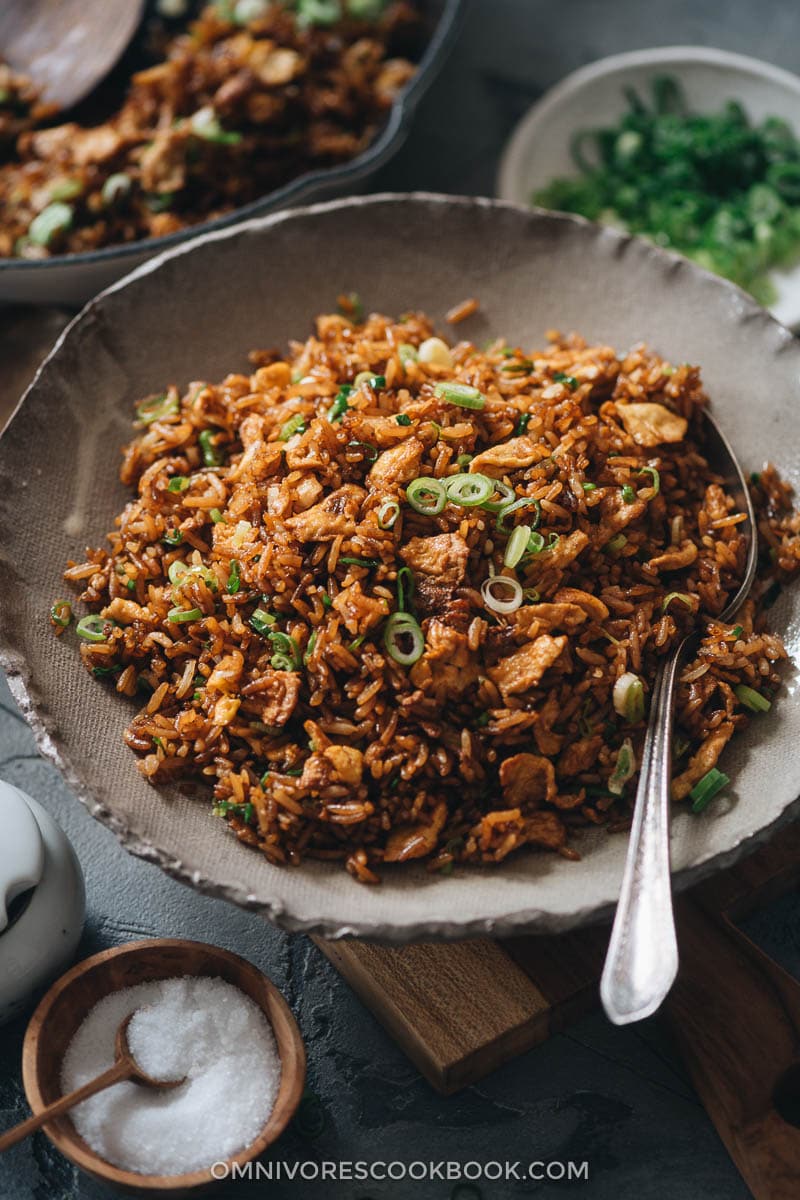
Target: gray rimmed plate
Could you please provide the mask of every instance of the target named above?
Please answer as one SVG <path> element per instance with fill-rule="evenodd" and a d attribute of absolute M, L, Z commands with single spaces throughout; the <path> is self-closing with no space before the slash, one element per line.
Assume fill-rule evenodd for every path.
<path fill-rule="evenodd" d="M 622 349 L 646 340 L 670 359 L 700 362 L 719 419 L 745 464 L 756 469 L 769 458 L 795 483 L 800 477 L 800 439 L 796 416 L 800 383 L 800 343 L 735 287 L 641 241 L 574 219 L 487 201 L 420 195 L 352 199 L 273 216 L 207 235 L 151 261 L 94 300 L 68 328 L 42 367 L 0 444 L 0 646 L 14 692 L 34 727 L 41 751 L 54 761 L 92 813 L 114 829 L 127 848 L 203 891 L 260 911 L 287 929 L 402 939 L 562 929 L 603 914 L 615 900 L 623 868 L 626 838 L 598 832 L 577 842 L 584 859 L 575 864 L 544 853 L 523 853 L 494 870 L 458 869 L 451 877 L 432 876 L 419 867 L 388 869 L 381 887 L 364 888 L 337 867 L 311 863 L 296 869 L 277 869 L 234 839 L 199 790 L 196 799 L 146 785 L 121 739 L 132 705 L 90 677 L 79 663 L 73 633 L 56 640 L 48 624 L 49 605 L 64 590 L 60 575 L 67 557 L 80 557 L 85 544 L 99 544 L 127 496 L 117 479 L 120 446 L 129 436 L 134 401 L 165 386 L 245 368 L 250 347 L 279 345 L 308 331 L 315 313 L 332 308 L 340 291 L 358 290 L 369 308 L 395 313 L 419 307 L 441 321 L 447 308 L 469 295 L 481 298 L 481 312 L 458 330 L 479 342 L 500 332 L 525 346 L 542 345 L 546 328 L 574 329 Z M 784 692 L 769 715 L 756 719 L 723 759 L 733 786 L 700 819 L 677 811 L 673 825 L 674 864 L 679 885 L 730 862 L 789 815 L 800 792 L 800 706 L 793 668 L 800 655 L 800 589 L 786 593 L 772 611 L 773 626 L 785 636 L 793 660 Z"/>
<path fill-rule="evenodd" d="M 202 222 L 167 236 L 105 247 L 94 251 L 35 260 L 0 257 L 0 302 L 77 306 L 149 258 L 208 231 L 225 228 L 243 220 L 314 201 L 358 192 L 396 154 L 408 136 L 415 110 L 439 70 L 456 37 L 464 7 L 464 0 L 427 0 L 425 14 L 429 37 L 413 79 L 396 98 L 385 123 L 367 149 L 348 162 L 302 175 L 256 201 L 236 209 L 212 221 Z"/>

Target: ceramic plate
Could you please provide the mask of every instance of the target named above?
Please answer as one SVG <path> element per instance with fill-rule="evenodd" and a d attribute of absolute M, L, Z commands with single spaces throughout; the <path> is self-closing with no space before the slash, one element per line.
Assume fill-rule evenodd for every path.
<path fill-rule="evenodd" d="M 128 496 L 118 481 L 119 446 L 130 437 L 133 403 L 165 386 L 247 368 L 246 351 L 305 336 L 316 313 L 334 307 L 339 292 L 357 290 L 369 308 L 394 313 L 423 308 L 441 323 L 448 307 L 470 295 L 480 298 L 481 312 L 459 330 L 479 343 L 499 333 L 528 348 L 543 344 L 545 329 L 576 330 L 623 350 L 644 339 L 672 360 L 700 362 L 719 419 L 748 468 L 772 458 L 793 481 L 799 478 L 800 347 L 786 330 L 733 286 L 645 243 L 576 219 L 527 211 L 497 202 L 424 196 L 355 198 L 267 218 L 201 238 L 146 264 L 90 304 L 65 332 L 40 371 L 0 444 L 0 643 L 15 695 L 35 729 L 42 752 L 55 762 L 92 813 L 113 828 L 128 849 L 199 889 L 260 911 L 285 928 L 393 939 L 563 929 L 606 912 L 618 893 L 626 839 L 601 832 L 576 843 L 585 857 L 576 864 L 545 853 L 526 852 L 495 869 L 459 869 L 447 878 L 418 869 L 387 869 L 381 887 L 358 886 L 340 867 L 310 863 L 298 869 L 277 869 L 232 837 L 199 787 L 194 798 L 145 784 L 121 738 L 133 712 L 131 704 L 89 676 L 80 664 L 74 633 L 55 639 L 49 625 L 48 607 L 63 591 L 61 568 L 87 544 L 99 544 Z M 786 815 L 800 792 L 800 703 L 789 671 L 788 692 L 725 753 L 724 769 L 733 779 L 729 794 L 699 819 L 678 811 L 673 824 L 674 863 L 681 884 L 733 859 Z M 795 660 L 800 654 L 800 589 L 786 594 L 771 613 Z"/>
<path fill-rule="evenodd" d="M 667 74 L 679 80 L 691 107 L 699 112 L 718 112 L 729 99 L 740 100 L 751 119 L 758 122 L 769 116 L 782 117 L 800 136 L 800 77 L 762 61 L 716 49 L 700 47 L 669 47 L 626 53 L 606 58 L 570 74 L 533 106 L 515 129 L 501 160 L 496 193 L 502 199 L 527 206 L 533 193 L 557 176 L 571 176 L 577 173 L 570 151 L 571 138 L 578 130 L 614 125 L 628 108 L 623 89 L 632 85 L 644 98 L 654 76 Z M 772 314 L 790 327 L 800 326 L 800 266 L 771 273 L 777 294 Z"/>
<path fill-rule="evenodd" d="M 206 230 L 224 228 L 248 218 L 273 212 L 284 208 L 357 192 L 396 154 L 408 136 L 416 107 L 433 81 L 457 35 L 465 0 L 430 0 L 425 9 L 430 36 L 413 78 L 397 97 L 382 128 L 367 149 L 348 162 L 302 175 L 262 198 L 211 221 L 201 223 L 161 238 L 151 238 L 79 254 L 55 256 L 40 261 L 0 257 L 0 302 L 78 306 L 147 259 L 169 247 L 189 241 Z"/>

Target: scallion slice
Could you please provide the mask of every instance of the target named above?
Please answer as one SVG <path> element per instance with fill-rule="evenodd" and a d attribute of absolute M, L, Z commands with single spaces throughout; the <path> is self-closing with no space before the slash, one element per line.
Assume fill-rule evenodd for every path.
<path fill-rule="evenodd" d="M 84 640 L 95 643 L 105 642 L 107 638 L 105 631 L 107 627 L 115 625 L 113 621 L 102 617 L 98 614 L 89 614 L 79 620 L 76 627 L 77 634 Z"/>
<path fill-rule="evenodd" d="M 176 391 L 172 390 L 168 392 L 148 397 L 140 402 L 136 407 L 137 418 L 143 424 L 147 425 L 170 416 L 177 415 L 180 409 L 179 398 Z"/>
<path fill-rule="evenodd" d="M 200 446 L 204 464 L 209 467 L 221 466 L 223 460 L 220 452 L 212 440 L 215 435 L 214 431 L 209 429 L 203 429 L 198 436 L 198 442 Z"/>
<path fill-rule="evenodd" d="M 498 512 L 496 520 L 496 526 L 499 531 L 506 533 L 511 532 L 505 523 L 505 519 L 512 513 L 521 509 L 532 507 L 534 511 L 530 523 L 530 529 L 537 529 L 541 519 L 541 505 L 538 499 L 527 497 L 523 497 L 501 507 Z"/>
<path fill-rule="evenodd" d="M 354 390 L 352 386 L 348 384 L 343 384 L 334 400 L 332 405 L 327 414 L 327 419 L 332 423 L 340 420 L 349 409 L 348 398 Z"/>
<path fill-rule="evenodd" d="M 659 494 L 660 490 L 660 473 L 655 467 L 646 466 L 635 472 L 639 475 L 648 475 L 651 477 L 654 496 Z"/>
<path fill-rule="evenodd" d="M 398 612 L 406 612 L 411 606 L 416 587 L 416 582 L 412 571 L 408 566 L 403 566 L 398 570 L 396 579 Z"/>
<path fill-rule="evenodd" d="M 296 434 L 305 431 L 305 421 L 303 413 L 296 413 L 285 422 L 279 431 L 278 440 L 283 441 L 287 441 Z"/>
<path fill-rule="evenodd" d="M 276 652 L 271 660 L 272 664 L 276 669 L 295 670 L 299 669 L 302 663 L 302 656 L 298 645 L 294 638 L 280 631 L 270 630 L 266 635 L 271 642 Z M 291 665 L 277 667 L 274 660 L 279 657 L 286 657 Z"/>
<path fill-rule="evenodd" d="M 418 359 L 418 352 L 416 347 L 408 343 L 402 343 L 398 346 L 397 355 L 404 367 L 411 363 L 415 363 Z"/>
<path fill-rule="evenodd" d="M 495 482 L 490 478 L 479 473 L 461 473 L 449 478 L 446 483 L 446 495 L 448 501 L 466 507 L 473 507 L 481 505 L 493 495 L 495 488 Z"/>
<path fill-rule="evenodd" d="M 754 712 L 766 712 L 770 710 L 771 706 L 771 701 L 754 689 L 744 684 L 735 686 L 734 691 L 740 702 L 747 708 Z"/>
<path fill-rule="evenodd" d="M 218 507 L 210 509 L 209 514 L 214 524 L 226 523 L 222 513 Z"/>
<path fill-rule="evenodd" d="M 417 662 L 424 652 L 425 642 L 421 628 L 413 616 L 406 612 L 396 612 L 387 620 L 384 632 L 384 645 L 392 659 L 403 666 L 409 666 Z"/>
<path fill-rule="evenodd" d="M 404 427 L 409 427 L 412 423 L 411 417 L 404 413 L 396 414 L 395 420 L 397 424 Z"/>
<path fill-rule="evenodd" d="M 102 202 L 108 207 L 112 206 L 128 194 L 132 185 L 131 177 L 125 173 L 120 172 L 110 175 L 104 182 L 101 193 Z"/>
<path fill-rule="evenodd" d="M 235 145 L 242 141 L 243 135 L 237 131 L 230 131 L 223 128 L 213 107 L 209 105 L 203 107 L 195 112 L 190 119 L 191 130 L 197 136 L 206 141 L 219 144 Z"/>
<path fill-rule="evenodd" d="M 183 610 L 178 607 L 173 607 L 168 614 L 168 621 L 175 623 L 184 623 L 196 621 L 202 619 L 202 613 L 200 609 L 196 607 L 188 610 Z"/>
<path fill-rule="evenodd" d="M 445 487 L 441 481 L 432 477 L 422 476 L 412 481 L 407 485 L 406 492 L 407 499 L 412 508 L 420 514 L 430 516 L 437 515 L 442 512 L 446 504 L 447 499 Z"/>
<path fill-rule="evenodd" d="M 434 393 L 441 399 L 460 407 L 476 410 L 482 410 L 485 406 L 486 400 L 480 390 L 474 387 L 454 381 L 437 383 L 434 388 Z"/>
<path fill-rule="evenodd" d="M 607 551 L 613 554 L 618 553 L 628 542 L 627 536 L 622 533 L 618 533 L 607 542 L 604 548 Z"/>
<path fill-rule="evenodd" d="M 496 575 L 485 580 L 481 586 L 481 594 L 487 608 L 496 613 L 507 614 L 515 611 L 522 605 L 523 591 L 521 584 L 515 579 L 500 575 Z"/>
<path fill-rule="evenodd" d="M 389 497 L 385 497 L 381 503 L 377 511 L 377 520 L 379 528 L 383 530 L 391 530 L 394 526 L 400 514 L 400 507 L 399 503 L 396 499 Z"/>
<path fill-rule="evenodd" d="M 515 500 L 516 494 L 514 488 L 507 484 L 501 480 L 495 480 L 493 496 L 499 496 L 499 499 L 491 499 L 484 502 L 483 507 L 487 512 L 498 513 Z"/>
<path fill-rule="evenodd" d="M 533 529 L 530 534 L 526 548 L 526 554 L 539 554 L 545 547 L 545 540 L 543 534 Z"/>
<path fill-rule="evenodd" d="M 613 705 L 616 712 L 630 723 L 635 723 L 640 721 L 644 718 L 645 706 L 643 682 L 639 676 L 627 671 L 616 680 L 612 694 Z"/>
<path fill-rule="evenodd" d="M 514 529 L 507 543 L 504 558 L 504 566 L 511 568 L 515 568 L 526 552 L 530 536 L 533 531 L 529 525 L 521 524 Z"/>
<path fill-rule="evenodd" d="M 47 246 L 60 234 L 67 231 L 72 225 L 74 210 L 72 205 L 59 201 L 49 204 L 37 214 L 30 224 L 27 234 L 28 239 L 36 245 Z"/>
<path fill-rule="evenodd" d="M 689 793 L 689 797 L 692 801 L 691 809 L 693 813 L 698 814 L 706 809 L 712 798 L 730 783 L 730 778 L 716 768 L 712 768 L 707 774 L 702 777 Z"/>
<path fill-rule="evenodd" d="M 671 592 L 665 596 L 661 607 L 662 613 L 666 613 L 670 605 L 673 600 L 679 600 L 689 609 L 694 610 L 694 603 L 692 597 L 688 594 L 677 592 Z"/>
<path fill-rule="evenodd" d="M 525 433 L 531 418 L 531 413 L 522 413 L 519 418 L 515 430 L 515 436 L 519 437 Z"/>
<path fill-rule="evenodd" d="M 69 625 L 72 618 L 72 607 L 69 601 L 61 599 L 55 601 L 50 610 L 51 619 L 54 625 L 65 628 Z"/>
<path fill-rule="evenodd" d="M 623 742 L 618 752 L 615 767 L 608 781 L 608 790 L 616 796 L 622 796 L 627 781 L 636 773 L 636 760 L 631 739 L 627 737 Z"/>
<path fill-rule="evenodd" d="M 227 594 L 234 595 L 238 593 L 241 586 L 240 565 L 237 560 L 231 560 L 229 574 L 227 582 Z"/>
<path fill-rule="evenodd" d="M 190 478 L 185 476 L 173 476 L 170 480 L 168 486 L 168 491 L 171 493 L 181 493 L 188 489 L 191 483 Z"/>
<path fill-rule="evenodd" d="M 621 490 L 622 498 L 625 504 L 631 504 L 635 502 L 637 498 L 637 494 L 632 486 L 628 484 L 624 484 Z"/>
<path fill-rule="evenodd" d="M 277 620 L 275 616 L 259 606 L 253 613 L 250 618 L 250 625 L 257 633 L 263 636 L 267 636 L 271 631 Z"/>

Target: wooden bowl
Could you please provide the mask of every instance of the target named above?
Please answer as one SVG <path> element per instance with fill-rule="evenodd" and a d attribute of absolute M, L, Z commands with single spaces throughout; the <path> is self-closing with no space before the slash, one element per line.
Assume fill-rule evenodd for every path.
<path fill-rule="evenodd" d="M 279 991 L 254 965 L 236 955 L 213 945 L 179 939 L 153 939 L 129 943 L 97 954 L 76 965 L 51 987 L 31 1017 L 23 1045 L 23 1079 L 25 1092 L 34 1114 L 61 1096 L 60 1067 L 70 1041 L 90 1009 L 107 994 L 143 983 L 186 975 L 218 977 L 240 989 L 260 1007 L 273 1029 L 283 1072 L 274 1107 L 262 1131 L 253 1143 L 225 1162 L 231 1168 L 255 1159 L 282 1134 L 295 1112 L 304 1091 L 306 1063 L 304 1044 L 296 1021 Z M 48 1137 L 65 1156 L 91 1176 L 129 1194 L 164 1194 L 174 1197 L 218 1185 L 222 1170 L 217 1166 L 180 1175 L 164 1176 L 140 1174 L 115 1167 L 96 1154 L 77 1132 L 67 1114 L 43 1126 Z"/>

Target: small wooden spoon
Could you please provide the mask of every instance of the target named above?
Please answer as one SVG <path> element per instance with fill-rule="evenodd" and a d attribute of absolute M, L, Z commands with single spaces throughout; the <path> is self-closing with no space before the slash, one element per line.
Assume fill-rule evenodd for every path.
<path fill-rule="evenodd" d="M 10 1148 L 37 1130 L 49 1121 L 65 1113 L 81 1102 L 119 1082 L 129 1081 L 154 1089 L 168 1090 L 176 1088 L 185 1082 L 185 1077 L 175 1080 L 159 1080 L 144 1072 L 137 1063 L 128 1044 L 128 1027 L 135 1013 L 131 1013 L 122 1022 L 117 1031 L 115 1041 L 115 1063 L 99 1076 L 51 1104 L 41 1111 L 0 1136 L 0 1153 Z"/>
<path fill-rule="evenodd" d="M 57 0 L 3 0 L 0 4 L 0 46 L 3 58 L 13 70 L 30 77 L 42 92 L 42 99 L 63 109 L 71 107 L 90 92 L 115 64 L 127 46 L 141 19 L 144 0 Z"/>

